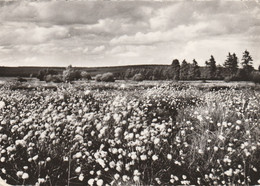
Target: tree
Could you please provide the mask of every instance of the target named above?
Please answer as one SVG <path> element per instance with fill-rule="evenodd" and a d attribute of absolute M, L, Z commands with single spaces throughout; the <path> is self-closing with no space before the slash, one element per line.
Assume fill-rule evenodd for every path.
<path fill-rule="evenodd" d="M 172 67 L 167 67 L 167 68 L 163 70 L 162 74 L 164 78 L 164 79 L 168 80 L 173 79 Z"/>
<path fill-rule="evenodd" d="M 260 71 L 260 66 L 259 64 L 258 71 Z"/>
<path fill-rule="evenodd" d="M 230 53 L 229 53 L 226 60 L 224 64 L 224 66 L 228 71 L 230 75 L 233 75 L 237 73 L 238 67 L 238 59 L 235 53 L 234 52 L 232 56 Z"/>
<path fill-rule="evenodd" d="M 190 66 L 189 73 L 189 79 L 190 79 L 194 80 L 199 78 L 201 74 L 200 70 L 200 66 L 199 68 L 197 61 L 194 59 L 193 58 L 193 62 Z"/>
<path fill-rule="evenodd" d="M 132 77 L 133 75 L 133 71 L 135 71 L 131 68 L 129 68 L 125 71 L 124 78 L 127 79 L 128 79 Z"/>
<path fill-rule="evenodd" d="M 44 81 L 44 77 L 46 76 L 46 70 L 40 70 L 37 75 L 37 77 L 40 81 Z"/>
<path fill-rule="evenodd" d="M 58 72 L 54 70 L 48 68 L 46 69 L 40 70 L 37 75 L 37 78 L 41 81 L 45 81 L 46 80 L 46 76 L 49 75 L 58 75 Z"/>
<path fill-rule="evenodd" d="M 75 80 L 77 80 L 81 78 L 81 75 L 79 71 L 74 69 L 70 64 L 63 72 L 63 79 L 65 82 L 69 82 Z"/>
<path fill-rule="evenodd" d="M 253 69 L 252 64 L 253 59 L 252 58 L 247 50 L 245 50 L 244 54 L 243 52 L 242 62 L 241 63 L 244 69 L 248 69 L 252 70 Z"/>
<path fill-rule="evenodd" d="M 153 71 L 152 75 L 153 73 L 152 78 L 153 80 L 157 80 L 162 79 L 162 74 L 161 76 L 162 69 L 158 67 L 154 67 Z"/>
<path fill-rule="evenodd" d="M 88 72 L 84 71 L 81 71 L 80 76 L 81 74 L 81 78 L 87 80 L 91 80 L 91 76 Z"/>
<path fill-rule="evenodd" d="M 260 84 L 260 72 L 259 71 L 255 71 L 250 74 L 251 78 L 251 82 L 252 81 L 256 84 Z"/>
<path fill-rule="evenodd" d="M 94 79 L 98 82 L 102 81 L 101 80 L 102 74 L 97 74 Z"/>
<path fill-rule="evenodd" d="M 180 79 L 183 80 L 187 80 L 188 79 L 189 71 L 189 65 L 185 59 L 182 61 L 182 63 L 180 67 Z"/>
<path fill-rule="evenodd" d="M 223 67 L 219 64 L 217 67 L 215 75 L 215 78 L 219 80 L 223 79 Z"/>
<path fill-rule="evenodd" d="M 207 72 L 207 78 L 212 79 L 214 79 L 216 74 L 217 67 L 216 66 L 216 62 L 213 56 L 212 54 L 210 58 L 208 62 L 207 60 L 205 63 L 208 71 Z"/>
<path fill-rule="evenodd" d="M 139 73 L 140 74 L 135 74 L 132 79 L 132 80 L 137 81 L 143 81 L 144 79 L 143 75 Z"/>
<path fill-rule="evenodd" d="M 115 80 L 114 74 L 110 72 L 106 72 L 108 73 L 104 73 L 101 78 L 101 81 L 108 82 L 114 82 Z"/>
<path fill-rule="evenodd" d="M 179 80 L 180 78 L 180 64 L 178 59 L 174 59 L 172 62 L 171 67 L 172 65 L 173 72 L 173 76 L 172 76 L 174 80 Z"/>
<path fill-rule="evenodd" d="M 253 63 L 252 64 L 253 59 L 252 58 L 247 50 L 245 50 L 245 53 L 244 51 L 241 63 L 243 67 L 241 72 L 242 76 L 241 78 L 244 80 L 250 80 L 250 75 L 251 73 L 254 69 L 252 65 Z"/>

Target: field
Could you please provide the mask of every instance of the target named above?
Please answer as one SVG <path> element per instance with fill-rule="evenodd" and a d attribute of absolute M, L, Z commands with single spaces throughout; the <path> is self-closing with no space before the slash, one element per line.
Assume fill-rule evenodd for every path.
<path fill-rule="evenodd" d="M 9 79 L 2 79 L 2 86 L 0 90 L 0 177 L 9 184 L 16 185 L 141 185 L 242 185 L 260 184 L 260 93 L 259 88 L 253 84 L 213 82 L 204 83 L 200 82 L 172 82 L 168 81 L 134 82 L 119 81 L 112 83 L 78 82 L 71 84 L 47 84 L 31 79 L 27 82 L 21 84 Z"/>

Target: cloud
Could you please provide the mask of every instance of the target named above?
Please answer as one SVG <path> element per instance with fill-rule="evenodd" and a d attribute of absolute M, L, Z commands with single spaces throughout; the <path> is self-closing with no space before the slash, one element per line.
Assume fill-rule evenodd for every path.
<path fill-rule="evenodd" d="M 87 47 L 86 46 L 83 50 L 83 54 L 84 52 L 85 54 L 89 52 L 89 48 Z"/>
<path fill-rule="evenodd" d="M 96 54 L 102 52 L 104 49 L 105 51 L 105 46 L 103 45 L 101 46 L 95 47 L 91 52 L 91 53 Z"/>
<path fill-rule="evenodd" d="M 245 49 L 251 50 L 254 60 L 260 57 L 257 50 L 259 46 L 260 10 L 259 5 L 251 1 L 247 2 L 206 1 L 200 2 L 181 1 L 169 2 L 153 2 L 149 1 L 135 2 L 108 2 L 56 1 L 46 2 L 18 1 L 16 2 L 0 2 L 0 58 L 5 59 L 4 63 L 9 65 L 8 61 L 18 64 L 30 64 L 24 60 L 35 57 L 35 64 L 44 64 L 44 61 L 49 61 L 48 64 L 66 65 L 70 64 L 91 66 L 95 65 L 104 66 L 116 64 L 151 63 L 169 64 L 173 58 L 198 58 L 202 63 L 212 54 L 222 62 L 230 50 L 239 53 Z"/>
<path fill-rule="evenodd" d="M 240 60 L 242 57 L 242 53 L 247 49 L 249 50 L 251 54 L 254 53 L 253 57 L 257 59 L 260 57 L 260 56 L 257 52 L 257 47 L 253 45 L 253 43 L 244 38 L 240 39 L 237 39 L 237 37 L 229 37 L 223 38 L 213 37 L 215 38 L 210 38 L 193 41 L 189 41 L 187 44 L 182 47 L 181 48 L 180 52 L 177 54 L 177 58 L 181 59 L 185 59 L 191 62 L 194 58 L 197 60 L 200 65 L 205 65 L 205 61 L 209 59 L 211 54 L 215 57 L 217 64 L 223 64 L 229 52 L 232 53 L 236 53 Z M 258 61 L 254 61 L 256 67 Z"/>
<path fill-rule="evenodd" d="M 98 20 L 109 18 L 113 19 L 118 17 L 131 20 L 132 22 L 136 22 L 136 20 L 141 20 L 145 19 L 146 15 L 149 11 L 147 7 L 151 3 L 139 2 L 115 2 L 117 3 L 109 2 L 99 2 L 67 1 L 60 2 L 56 1 L 47 2 L 43 1 L 38 2 L 22 1 L 19 1 L 11 3 L 0 4 L 0 20 L 4 21 L 35 22 L 49 24 L 64 25 L 87 24 L 94 24 L 98 22 Z M 152 2 L 150 6 L 154 6 Z"/>
<path fill-rule="evenodd" d="M 12 24 L 0 25 L 0 45 L 6 45 L 19 44 L 32 43 L 36 44 L 39 43 L 44 43 L 50 41 L 50 40 L 63 39 L 67 37 L 69 33 L 68 29 L 64 27 L 54 25 L 49 27 L 44 27 L 32 24 L 26 24 L 21 23 L 17 24 Z"/>
<path fill-rule="evenodd" d="M 164 31 L 157 31 L 145 33 L 139 32 L 134 35 L 124 35 L 119 37 L 113 38 L 110 42 L 110 44 L 114 45 L 121 44 L 152 44 L 157 43 L 174 41 L 187 40 L 191 39 L 197 36 L 198 35 L 200 30 L 204 29 L 207 25 L 206 23 L 197 23 L 199 24 L 185 26 L 187 25 L 181 25 L 176 28 L 170 30 Z"/>

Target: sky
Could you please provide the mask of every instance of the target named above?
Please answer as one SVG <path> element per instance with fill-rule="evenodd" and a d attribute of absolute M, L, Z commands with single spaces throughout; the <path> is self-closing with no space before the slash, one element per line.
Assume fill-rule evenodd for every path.
<path fill-rule="evenodd" d="M 211 55 L 215 57 L 217 64 L 223 64 L 229 52 L 236 53 L 241 62 L 243 51 L 248 50 L 253 58 L 255 67 L 260 66 L 260 4 L 256 1 L 175 1 L 126 1 L 122 2 L 114 1 L 18 1 L 11 2 L 2 1 L 0 5 L 0 66 L 80 66 L 84 67 L 153 64 L 171 64 L 173 59 L 186 60 L 191 63 L 194 58 L 198 61 L 199 65 L 204 65 Z"/>

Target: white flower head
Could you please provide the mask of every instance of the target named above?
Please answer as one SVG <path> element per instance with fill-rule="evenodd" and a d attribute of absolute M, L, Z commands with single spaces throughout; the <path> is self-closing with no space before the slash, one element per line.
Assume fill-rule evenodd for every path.
<path fill-rule="evenodd" d="M 84 175 L 82 173 L 80 174 L 78 179 L 81 181 L 85 180 L 84 179 Z"/>
<path fill-rule="evenodd" d="M 225 174 L 230 177 L 233 175 L 233 171 L 230 167 L 230 169 L 224 172 L 224 174 Z"/>
<path fill-rule="evenodd" d="M 158 156 L 157 155 L 153 155 L 152 158 L 153 162 L 154 161 L 158 160 Z"/>
<path fill-rule="evenodd" d="M 103 184 L 103 180 L 102 179 L 98 179 L 96 183 L 97 185 L 98 186 L 102 186 Z"/>
<path fill-rule="evenodd" d="M 94 184 L 95 180 L 92 178 L 88 180 L 88 184 L 91 186 Z"/>
<path fill-rule="evenodd" d="M 23 173 L 22 175 L 22 179 L 24 179 L 24 180 L 29 178 L 29 174 L 27 173 Z"/>
<path fill-rule="evenodd" d="M 75 170 L 76 173 L 80 173 L 81 171 L 81 167 L 77 167 Z"/>

